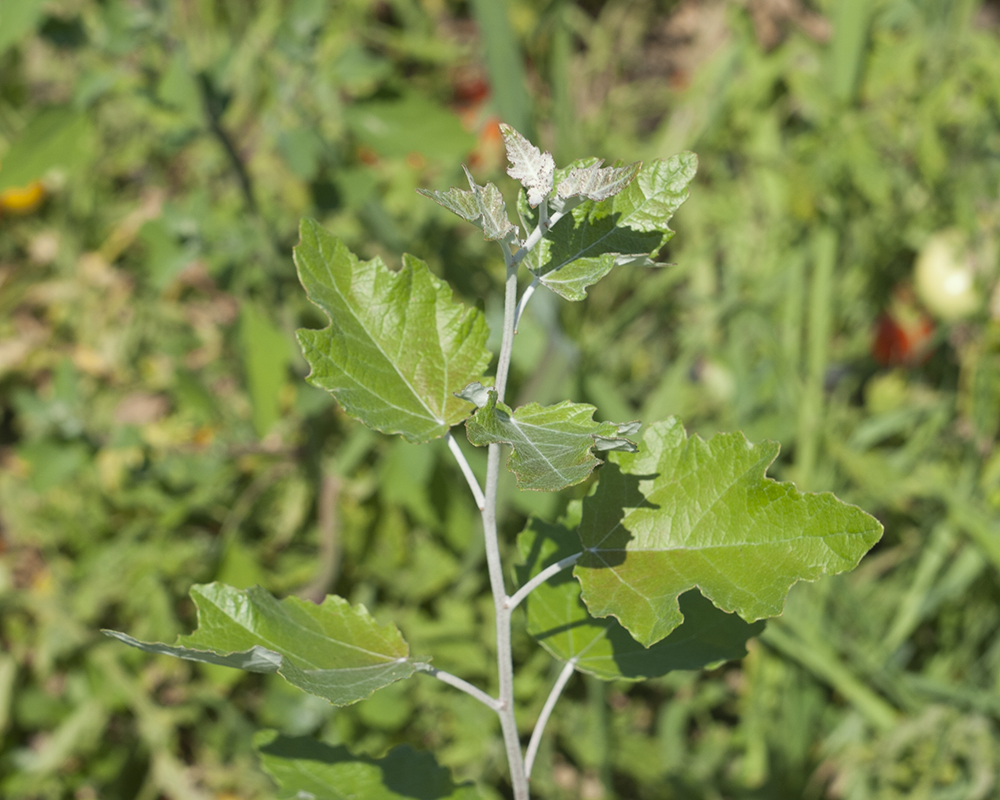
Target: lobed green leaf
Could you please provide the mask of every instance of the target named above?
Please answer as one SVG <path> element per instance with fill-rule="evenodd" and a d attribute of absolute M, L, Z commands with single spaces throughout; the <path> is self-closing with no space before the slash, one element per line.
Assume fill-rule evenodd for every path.
<path fill-rule="evenodd" d="M 746 641 L 763 630 L 764 622 L 746 623 L 736 615 L 723 613 L 694 589 L 678 597 L 684 622 L 665 638 L 648 648 L 639 643 L 613 618 L 597 619 L 590 615 L 580 597 L 580 584 L 567 569 L 535 588 L 525 601 L 529 634 L 554 656 L 565 661 L 576 659 L 575 669 L 605 680 L 640 680 L 661 676 L 671 671 L 698 669 L 723 661 L 738 659 L 746 655 Z M 579 539 L 574 530 L 576 521 L 565 520 L 556 526 L 532 518 L 518 539 L 518 548 L 523 561 L 516 569 L 517 578 L 522 585 L 546 567 L 581 551 Z M 571 504 L 570 513 L 579 519 L 579 502 Z"/>
<path fill-rule="evenodd" d="M 587 289 L 617 265 L 632 264 L 655 264 L 651 261 L 674 234 L 667 224 L 673 214 L 687 198 L 689 185 L 697 170 L 697 157 L 691 153 L 682 153 L 664 161 L 658 160 L 640 167 L 633 179 L 630 173 L 636 166 L 600 169 L 600 162 L 594 158 L 582 161 L 556 174 L 556 193 L 569 204 L 577 202 L 573 196 L 583 193 L 594 182 L 593 195 L 597 197 L 623 183 L 628 183 L 621 191 L 602 200 L 587 200 L 578 203 L 525 258 L 525 264 L 542 283 L 568 300 L 583 300 Z M 524 204 L 518 208 L 529 224 L 537 224 L 537 214 Z"/>
<path fill-rule="evenodd" d="M 264 769 L 279 785 L 278 800 L 406 800 L 477 800 L 480 796 L 472 785 L 455 786 L 447 769 L 437 764 L 432 755 L 419 752 L 406 745 L 396 746 L 381 758 L 353 755 L 344 746 L 332 746 L 308 737 L 287 737 L 272 731 L 261 731 L 254 737 L 254 746 Z"/>
<path fill-rule="evenodd" d="M 432 275 L 424 262 L 405 254 L 401 272 L 393 273 L 378 258 L 362 263 L 340 240 L 311 220 L 302 220 L 300 242 L 294 252 L 299 277 L 311 301 L 325 312 L 332 324 L 321 330 L 298 330 L 297 337 L 311 369 L 309 382 L 332 393 L 348 413 L 372 428 L 388 433 L 398 433 L 411 442 L 425 442 L 440 436 L 469 416 L 468 404 L 453 394 L 481 376 L 492 356 L 486 348 L 488 329 L 483 313 L 453 301 L 450 287 Z"/>
<path fill-rule="evenodd" d="M 680 422 L 673 418 L 647 428 L 639 453 L 611 453 L 595 492 L 584 500 L 579 535 L 585 551 L 574 570 L 583 588 L 583 598 L 591 613 L 599 617 L 615 615 L 640 643 L 649 646 L 670 634 L 683 620 L 677 597 L 695 586 L 718 607 L 751 621 L 780 614 L 788 591 L 794 583 L 852 569 L 881 536 L 883 527 L 873 517 L 829 494 L 799 493 L 792 483 L 778 483 L 764 475 L 780 449 L 776 443 L 750 444 L 741 433 L 719 434 L 707 442 L 696 436 L 689 438 Z"/>
<path fill-rule="evenodd" d="M 279 601 L 258 586 L 242 591 L 220 583 L 192 586 L 191 596 L 197 608 L 198 626 L 193 634 L 179 637 L 176 645 L 142 642 L 118 631 L 104 631 L 107 635 L 147 652 L 174 656 L 188 660 L 237 668 L 252 672 L 277 673 L 296 686 L 340 706 L 351 704 L 394 682 L 411 676 L 417 668 L 405 642 L 395 625 L 377 623 L 363 605 L 353 606 L 341 597 L 329 596 L 319 605 L 292 596 Z"/>
<path fill-rule="evenodd" d="M 600 462 L 592 453 L 592 449 L 635 451 L 635 445 L 624 436 L 638 432 L 639 422 L 619 424 L 607 422 L 599 423 L 593 420 L 594 406 L 566 401 L 547 408 L 533 402 L 514 411 L 497 400 L 497 392 L 489 390 L 484 404 L 466 423 L 468 438 L 472 444 L 479 446 L 502 442 L 513 446 L 507 462 L 508 469 L 515 474 L 518 487 L 523 490 L 557 491 L 585 480 Z M 467 391 L 464 396 L 468 399 L 476 398 L 476 393 Z"/>

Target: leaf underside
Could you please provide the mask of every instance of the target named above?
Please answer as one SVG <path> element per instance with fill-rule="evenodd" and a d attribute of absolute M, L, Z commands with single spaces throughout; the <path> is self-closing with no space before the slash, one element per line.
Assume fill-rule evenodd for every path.
<path fill-rule="evenodd" d="M 381 758 L 353 755 L 344 746 L 332 746 L 308 737 L 291 737 L 280 735 L 273 731 L 261 731 L 254 737 L 254 746 L 263 768 L 279 785 L 277 800 L 300 800 L 305 797 L 314 800 L 478 800 L 480 796 L 472 785 L 455 786 L 446 768 L 439 766 L 431 754 L 419 752 L 407 745 L 396 746 Z"/>
<path fill-rule="evenodd" d="M 751 621 L 780 614 L 788 591 L 794 583 L 852 569 L 881 536 L 883 527 L 873 517 L 829 494 L 799 493 L 792 483 L 778 483 L 764 475 L 780 449 L 776 443 L 750 444 L 741 433 L 720 434 L 707 441 L 687 435 L 679 421 L 672 419 L 648 427 L 638 453 L 612 453 L 603 468 L 596 491 L 584 500 L 579 535 L 585 552 L 573 570 L 582 585 L 584 602 L 595 617 L 614 616 L 646 647 L 668 636 L 682 621 L 677 596 L 694 587 L 721 609 Z"/>
<path fill-rule="evenodd" d="M 512 452 L 507 461 L 507 466 L 516 477 L 518 488 L 524 490 L 557 491 L 585 480 L 600 462 L 592 453 L 592 449 L 633 451 L 636 446 L 622 434 L 635 432 L 639 423 L 618 424 L 593 422 L 594 406 L 566 401 L 546 408 L 534 402 L 513 411 L 503 403 L 498 403 L 496 391 L 490 391 L 486 403 L 465 423 L 471 444 L 482 446 L 502 442 L 512 445 Z"/>
<path fill-rule="evenodd" d="M 339 706 L 351 704 L 394 682 L 411 676 L 416 669 L 406 644 L 398 630 L 391 624 L 378 624 L 364 607 L 330 595 L 319 605 L 292 596 L 279 601 L 258 586 L 240 591 L 221 583 L 193 586 L 190 592 L 198 611 L 198 627 L 192 635 L 179 637 L 176 646 L 142 642 L 117 631 L 104 632 L 125 643 L 148 652 L 265 673 L 276 672 L 297 687 Z"/>
<path fill-rule="evenodd" d="M 398 433 L 415 444 L 441 436 L 469 415 L 469 405 L 453 394 L 481 377 L 492 356 L 486 348 L 488 329 L 483 313 L 454 301 L 450 287 L 432 275 L 424 262 L 405 254 L 402 268 L 398 273 L 389 270 L 381 260 L 359 261 L 341 241 L 312 220 L 302 220 L 300 242 L 294 251 L 299 277 L 311 301 L 325 312 L 332 324 L 321 330 L 298 330 L 297 335 L 305 357 L 312 369 L 307 381 L 332 393 L 349 415 L 384 433 Z"/>
<path fill-rule="evenodd" d="M 673 670 L 693 670 L 723 661 L 742 658 L 746 653 L 745 641 L 763 631 L 764 622 L 747 623 L 734 614 L 725 614 L 693 589 L 678 597 L 684 622 L 665 638 L 648 648 L 639 643 L 613 618 L 597 619 L 590 615 L 580 597 L 581 586 L 566 569 L 535 589 L 525 600 L 529 634 L 554 656 L 565 661 L 576 658 L 576 669 L 606 680 L 639 680 L 661 676 Z M 580 551 L 579 539 L 573 529 L 573 523 L 551 524 L 532 519 L 518 539 L 518 548 L 524 562 L 517 567 L 517 578 L 522 585 L 545 567 Z"/>
<path fill-rule="evenodd" d="M 598 170 L 599 162 L 593 159 L 579 162 L 564 170 L 556 171 L 556 192 L 581 193 L 593 181 L 595 197 L 622 183 L 628 183 L 621 191 L 600 201 L 586 200 L 575 206 L 525 258 L 526 267 L 544 284 L 568 300 L 583 300 L 586 290 L 618 264 L 649 264 L 673 235 L 668 225 L 671 216 L 688 197 L 688 186 L 697 170 L 697 157 L 691 153 L 681 153 L 665 161 L 658 160 L 641 166 L 633 180 L 627 172 L 636 166 Z M 537 224 L 537 214 L 524 202 L 518 207 L 528 224 Z M 610 169 L 626 170 L 622 173 L 605 173 Z M 607 176 L 598 180 L 599 173 Z"/>

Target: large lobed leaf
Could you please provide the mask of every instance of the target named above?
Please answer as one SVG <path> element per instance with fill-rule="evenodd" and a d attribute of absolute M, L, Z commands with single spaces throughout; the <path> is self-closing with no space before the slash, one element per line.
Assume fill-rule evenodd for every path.
<path fill-rule="evenodd" d="M 599 169 L 599 162 L 593 159 L 580 162 L 556 174 L 556 194 L 562 197 L 589 193 L 600 198 L 626 184 L 618 193 L 601 200 L 586 200 L 576 205 L 525 258 L 525 264 L 542 283 L 568 300 L 583 300 L 588 288 L 618 264 L 633 263 L 649 264 L 673 235 L 667 222 L 688 196 L 688 186 L 697 171 L 697 156 L 686 152 L 665 160 L 643 165 L 632 178 L 636 166 Z M 526 203 L 519 208 L 530 225 L 536 222 L 536 217 Z"/>
<path fill-rule="evenodd" d="M 279 601 L 258 586 L 244 591 L 219 583 L 193 586 L 191 596 L 197 608 L 198 626 L 192 635 L 179 637 L 177 646 L 142 642 L 118 631 L 104 631 L 108 635 L 147 652 L 264 673 L 278 672 L 291 684 L 340 706 L 353 703 L 394 682 L 411 676 L 417 668 L 399 631 L 392 624 L 378 624 L 364 607 L 330 595 L 319 605 L 292 596 Z"/>
<path fill-rule="evenodd" d="M 466 424 L 468 438 L 472 444 L 479 446 L 502 442 L 513 446 L 506 465 L 516 476 L 518 488 L 524 490 L 557 491 L 585 480 L 600 462 L 592 453 L 592 449 L 635 451 L 635 445 L 624 436 L 637 432 L 640 423 L 598 423 L 593 420 L 594 406 L 566 401 L 547 408 L 533 402 L 514 411 L 497 400 L 497 392 L 490 390 L 484 404 Z"/>
<path fill-rule="evenodd" d="M 695 586 L 718 607 L 751 621 L 780 614 L 788 591 L 795 582 L 851 570 L 883 534 L 879 521 L 828 493 L 799 493 L 794 486 L 764 477 L 780 448 L 774 443 L 750 444 L 741 433 L 717 435 L 707 442 L 696 436 L 689 438 L 678 420 L 672 419 L 648 427 L 638 453 L 612 453 L 603 469 L 596 492 L 584 500 L 579 533 L 585 551 L 575 568 L 589 612 L 599 617 L 615 615 L 640 643 L 649 646 L 671 633 L 683 620 L 677 597 Z"/>
<path fill-rule="evenodd" d="M 300 242 L 294 251 L 299 277 L 310 298 L 331 320 L 330 326 L 321 330 L 301 330 L 296 333 L 304 354 L 312 369 L 308 381 L 331 392 L 349 414 L 372 428 L 388 433 L 399 433 L 412 443 L 425 442 L 440 436 L 469 415 L 468 405 L 453 394 L 481 377 L 492 356 L 485 346 L 489 330 L 482 313 L 452 300 L 451 287 L 433 276 L 424 262 L 406 254 L 401 272 L 393 273 L 378 258 L 362 263 L 341 241 L 312 220 L 302 220 Z"/>
<path fill-rule="evenodd" d="M 332 746 L 307 737 L 291 737 L 280 735 L 273 731 L 262 731 L 255 736 L 254 745 L 264 769 L 279 785 L 278 800 L 442 800 L 477 800 L 480 796 L 472 785 L 455 786 L 446 768 L 438 765 L 431 754 L 419 752 L 406 745 L 397 746 L 381 758 L 353 755 L 344 746 Z"/>
<path fill-rule="evenodd" d="M 581 586 L 567 569 L 533 590 L 525 601 L 529 633 L 555 657 L 566 661 L 576 658 L 576 669 L 606 680 L 639 680 L 661 676 L 671 671 L 698 669 L 721 661 L 738 659 L 746 655 L 746 641 L 763 630 L 764 622 L 746 623 L 736 615 L 724 613 L 693 589 L 678 597 L 684 622 L 664 639 L 647 648 L 638 642 L 613 618 L 597 619 L 590 615 L 580 597 Z M 518 539 L 518 548 L 524 562 L 517 567 L 517 578 L 522 585 L 544 568 L 580 551 L 579 539 L 574 531 L 575 521 L 565 520 L 556 526 L 532 518 Z M 579 502 L 570 505 L 570 514 L 579 518 Z"/>

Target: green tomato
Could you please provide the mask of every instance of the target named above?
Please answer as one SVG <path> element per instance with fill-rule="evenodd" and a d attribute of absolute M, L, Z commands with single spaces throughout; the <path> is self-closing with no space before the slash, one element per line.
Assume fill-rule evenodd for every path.
<path fill-rule="evenodd" d="M 915 266 L 915 287 L 917 295 L 928 310 L 935 316 L 944 321 L 954 321 L 968 317 L 981 307 L 982 297 L 975 284 L 974 270 L 961 233 L 956 230 L 946 230 L 933 235 L 926 243 L 918 256 Z"/>

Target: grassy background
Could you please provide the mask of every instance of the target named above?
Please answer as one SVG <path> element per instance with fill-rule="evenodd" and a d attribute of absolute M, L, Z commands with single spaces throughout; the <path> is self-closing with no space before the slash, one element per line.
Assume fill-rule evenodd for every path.
<path fill-rule="evenodd" d="M 885 522 L 886 537 L 854 574 L 799 587 L 742 663 L 630 686 L 574 678 L 548 732 L 533 783 L 539 798 L 990 798 L 1000 793 L 1000 448 L 1000 263 L 1000 4 L 970 0 L 660 1 L 238 0 L 7 0 L 0 7 L 0 192 L 0 256 L 0 795 L 11 800 L 266 798 L 274 792 L 249 749 L 252 732 L 267 726 L 378 754 L 399 741 L 432 750 L 459 778 L 477 781 L 485 798 L 505 798 L 504 761 L 493 715 L 469 698 L 421 676 L 340 711 L 269 678 L 147 657 L 101 637 L 99 627 L 116 627 L 144 639 L 170 640 L 193 624 L 188 586 L 213 580 L 313 596 L 332 590 L 398 623 L 415 651 L 485 687 L 491 682 L 492 617 L 476 511 L 443 445 L 416 447 L 368 433 L 305 383 L 292 331 L 322 323 L 297 284 L 290 256 L 299 217 L 314 215 L 365 257 L 415 252 L 498 322 L 499 254 L 412 190 L 459 185 L 462 161 L 509 192 L 494 121 L 507 119 L 565 160 L 588 155 L 636 160 L 696 150 L 702 166 L 661 270 L 618 269 L 577 305 L 538 293 L 518 335 L 511 394 L 520 401 L 587 400 L 607 419 L 679 417 L 703 435 L 734 428 L 784 445 L 774 475 L 858 503 Z M 979 301 L 961 320 L 936 317 L 914 292 L 913 261 L 936 232 L 958 230 Z M 516 642 L 521 723 L 528 732 L 558 667 L 522 633 Z M 568 498 L 519 492 L 503 486 L 508 544 L 530 513 L 555 515 Z"/>

